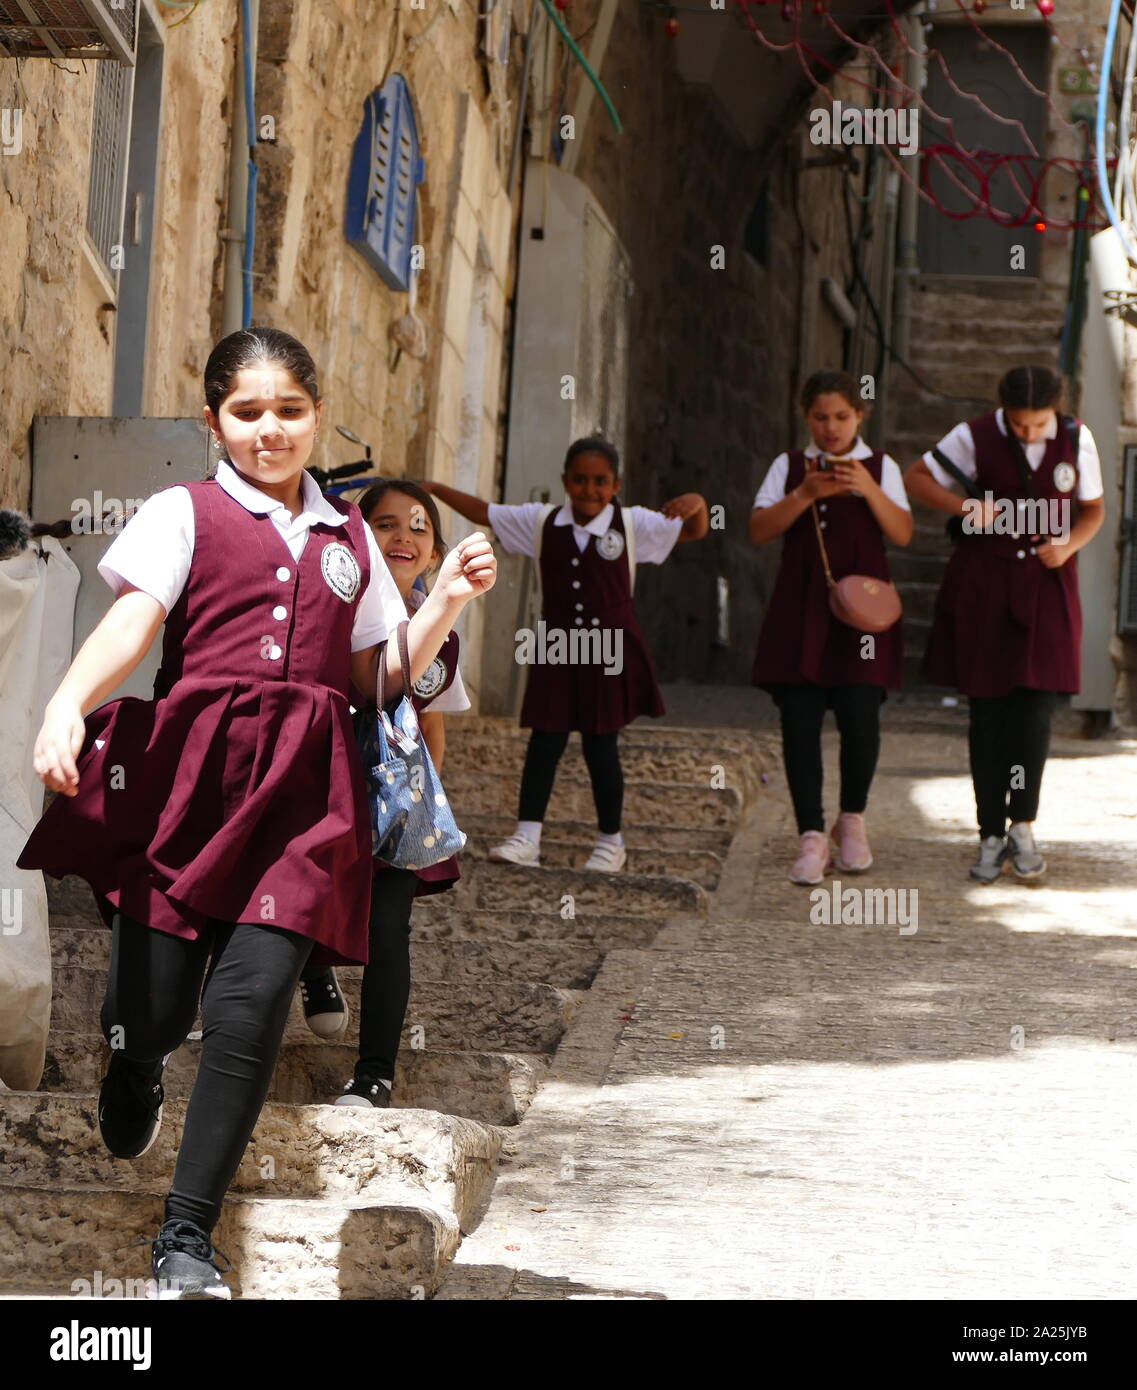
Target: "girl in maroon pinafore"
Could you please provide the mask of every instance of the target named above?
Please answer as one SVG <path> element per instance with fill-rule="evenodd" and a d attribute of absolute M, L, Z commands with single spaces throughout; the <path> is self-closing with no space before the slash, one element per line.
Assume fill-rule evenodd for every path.
<path fill-rule="evenodd" d="M 884 539 L 903 546 L 911 539 L 912 521 L 898 465 L 886 454 L 868 449 L 857 433 L 865 414 L 855 381 L 843 372 L 817 372 L 806 382 L 800 402 L 813 442 L 803 450 L 784 453 L 774 460 L 755 499 L 749 530 L 756 544 L 785 535 L 779 571 L 759 638 L 752 681 L 770 692 L 779 708 L 785 766 L 800 838 L 798 854 L 789 872 L 792 883 L 820 883 L 833 858 L 824 831 L 821 731 L 826 709 L 833 708 L 840 734 L 840 815 L 832 830 L 838 868 L 845 872 L 862 872 L 873 863 L 863 819 L 880 746 L 879 718 L 884 692 L 901 684 L 903 656 L 901 624 L 874 636 L 860 633 L 832 616 L 813 509 L 815 505 L 834 578 L 856 573 L 889 579 Z"/>
<path fill-rule="evenodd" d="M 372 860 L 368 808 L 348 702 L 351 688 L 374 691 L 379 648 L 406 610 L 357 507 L 324 498 L 305 470 L 322 410 L 313 360 L 300 342 L 275 329 L 249 329 L 230 335 L 214 348 L 205 367 L 205 419 L 226 455 L 212 480 L 168 488 L 145 503 L 110 547 L 100 567 L 117 596 L 47 706 L 34 754 L 36 772 L 58 795 L 25 846 L 20 866 L 87 878 L 114 933 L 101 1026 L 113 1051 L 99 1097 L 100 1132 L 113 1155 L 133 1159 L 149 1149 L 160 1127 L 164 1062 L 192 1029 L 200 997 L 204 1041 L 172 1185 L 151 1261 L 161 1297 L 229 1297 L 214 1261 L 211 1233 L 267 1093 L 293 991 L 306 960 L 366 962 Z M 492 586 L 496 563 L 485 537 L 471 537 L 446 560 L 434 592 L 409 624 L 412 681 L 426 669 L 467 600 Z M 152 702 L 127 697 L 94 709 L 139 663 L 164 622 L 163 656 Z M 405 679 L 396 653 L 390 663 L 397 688 Z"/>
<path fill-rule="evenodd" d="M 383 1107 L 389 1105 L 397 1055 L 410 992 L 410 921 L 415 897 L 448 890 L 460 876 L 457 855 L 416 872 L 395 868 L 376 860 L 370 919 L 370 954 L 361 985 L 358 1059 L 352 1077 L 335 1104 Z M 409 612 L 417 611 L 426 597 L 415 581 L 440 563 L 446 551 L 435 501 L 418 482 L 394 478 L 372 486 L 359 501 L 360 509 L 372 530 Z M 444 715 L 471 707 L 458 669 L 459 637 L 452 630 L 431 665 L 412 688 L 412 702 L 436 769 L 441 772 L 445 748 Z M 332 967 L 306 969 L 301 979 L 305 1013 L 311 1031 L 327 1039 L 346 1031 L 349 1014 Z"/>
<path fill-rule="evenodd" d="M 563 479 L 567 499 L 564 505 L 497 505 L 431 481 L 428 490 L 472 522 L 491 525 L 506 550 L 539 559 L 543 612 L 536 633 L 523 635 L 515 658 L 530 667 L 520 724 L 532 729 L 523 772 L 516 832 L 489 851 L 490 859 L 533 866 L 539 864 L 541 830 L 559 762 L 571 731 L 579 729 L 597 811 L 599 835 L 584 868 L 615 873 L 627 863 L 621 823 L 624 784 L 618 746 L 618 731 L 642 714 L 657 716 L 664 712 L 650 656 L 636 620 L 632 592 L 635 564 L 663 562 L 677 541 L 699 540 L 708 530 L 707 504 L 699 494 L 689 492 L 669 501 L 659 512 L 636 506 L 624 508 L 615 500 L 620 485 L 618 452 L 607 439 L 593 437 L 576 440 L 566 452 Z"/>
<path fill-rule="evenodd" d="M 969 696 L 969 750 L 980 837 L 979 855 L 969 874 L 978 882 L 994 882 L 1008 858 L 1017 877 L 1035 880 L 1047 869 L 1033 836 L 1054 708 L 1060 696 L 1079 690 L 1082 623 L 1075 554 L 1099 529 L 1105 516 L 1098 451 L 1088 428 L 1058 414 L 1063 388 L 1062 378 L 1047 367 L 1025 366 L 1008 371 L 998 386 L 1001 409 L 956 427 L 906 475 L 914 498 L 963 519 L 963 530 L 941 583 L 924 663 L 925 674 L 936 684 L 953 686 Z M 955 469 L 979 496 L 965 500 L 949 489 L 960 481 L 947 465 Z"/>

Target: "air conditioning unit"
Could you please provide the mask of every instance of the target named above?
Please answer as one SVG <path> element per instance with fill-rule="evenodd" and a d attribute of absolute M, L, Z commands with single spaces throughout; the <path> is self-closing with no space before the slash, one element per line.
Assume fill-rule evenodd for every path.
<path fill-rule="evenodd" d="M 107 59 L 132 67 L 135 61 L 138 0 L 0 0 L 0 57 Z"/>

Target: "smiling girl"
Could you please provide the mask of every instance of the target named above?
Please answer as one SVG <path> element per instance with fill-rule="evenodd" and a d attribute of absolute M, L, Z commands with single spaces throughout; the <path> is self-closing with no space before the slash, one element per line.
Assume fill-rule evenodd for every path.
<path fill-rule="evenodd" d="M 304 346 L 282 331 L 256 328 L 234 333 L 215 346 L 205 366 L 205 420 L 224 454 L 214 479 L 171 487 L 145 502 L 107 551 L 99 569 L 117 596 L 47 706 L 34 752 L 35 771 L 58 796 L 27 843 L 20 865 L 88 879 L 113 934 L 102 1028 L 113 1051 L 99 1097 L 99 1128 L 112 1155 L 135 1159 L 152 1146 L 160 1125 L 165 1062 L 193 1026 L 200 996 L 204 1040 L 163 1223 L 152 1248 L 161 1297 L 229 1297 L 215 1262 L 211 1234 L 267 1093 L 293 992 L 305 962 L 366 962 L 372 865 L 368 808 L 348 703 L 351 688 L 374 692 L 380 647 L 406 612 L 370 531 L 356 506 L 324 498 L 305 470 L 323 410 L 314 363 Z M 467 601 L 492 587 L 497 569 L 488 540 L 473 535 L 445 559 L 434 590 L 408 625 L 409 673 L 393 649 L 388 663 L 395 691 L 423 675 Z M 163 649 L 153 700 L 102 701 L 134 670 L 163 626 Z"/>
<path fill-rule="evenodd" d="M 377 863 L 371 901 L 369 958 L 361 983 L 358 1061 L 336 1104 L 384 1107 L 390 1104 L 396 1061 L 410 990 L 410 923 L 414 897 L 446 890 L 458 879 L 457 857 L 415 872 Z M 360 509 L 374 533 L 408 611 L 418 612 L 427 597 L 415 583 L 439 565 L 446 553 L 436 502 L 416 481 L 393 478 L 372 486 L 360 500 Z M 411 699 L 437 771 L 441 771 L 445 749 L 444 715 L 471 707 L 458 668 L 459 638 L 452 630 L 428 669 L 412 687 Z M 306 970 L 301 981 L 307 1024 L 322 1038 L 336 1037 L 346 1029 L 349 1013 L 332 968 Z"/>

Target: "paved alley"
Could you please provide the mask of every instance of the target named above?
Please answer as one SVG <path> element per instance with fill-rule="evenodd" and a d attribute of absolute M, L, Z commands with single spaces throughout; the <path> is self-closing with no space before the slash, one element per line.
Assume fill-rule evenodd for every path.
<path fill-rule="evenodd" d="M 441 1298 L 842 1299 L 1112 1299 L 1132 1294 L 1137 1190 L 1132 1100 L 1137 1072 L 1137 946 L 1132 743 L 1057 738 L 1047 769 L 1038 831 L 1051 865 L 1046 886 L 1028 887 L 1008 876 L 988 889 L 966 880 L 974 851 L 965 710 L 889 705 L 881 761 L 868 814 L 876 865 L 844 887 L 919 889 L 917 927 L 811 923 L 811 891 L 785 881 L 794 825 L 771 728 L 767 780 L 735 839 L 708 916 L 670 921 L 650 949 L 610 951 L 522 1126 L 513 1131 L 485 1219 L 463 1244 L 441 1290 Z M 828 810 L 835 794 L 835 734 L 826 741 Z M 760 696 L 728 691 L 737 713 Z"/>

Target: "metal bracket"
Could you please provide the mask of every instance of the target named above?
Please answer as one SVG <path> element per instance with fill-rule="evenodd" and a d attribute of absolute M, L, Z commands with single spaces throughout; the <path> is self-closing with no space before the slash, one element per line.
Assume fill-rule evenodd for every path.
<path fill-rule="evenodd" d="M 1120 318 L 1130 326 L 1137 327 L 1137 291 L 1127 290 L 1104 290 L 1104 297 L 1106 301 L 1104 313 Z"/>

